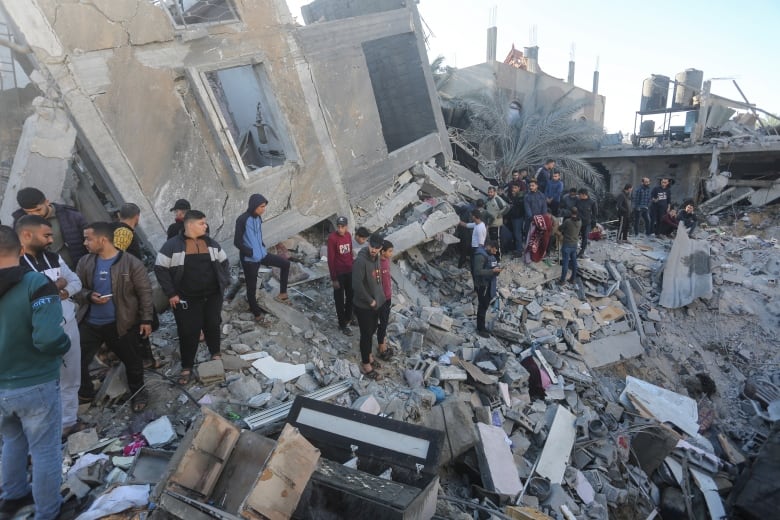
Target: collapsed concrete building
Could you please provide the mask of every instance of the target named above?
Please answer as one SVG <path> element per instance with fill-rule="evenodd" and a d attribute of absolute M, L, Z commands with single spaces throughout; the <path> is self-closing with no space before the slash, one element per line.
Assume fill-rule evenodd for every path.
<path fill-rule="evenodd" d="M 208 217 L 214 237 L 228 245 L 234 218 L 244 210 L 248 193 L 261 192 L 270 200 L 265 231 L 271 244 L 338 214 L 352 215 L 351 207 L 373 198 L 393 184 L 394 178 L 417 163 L 434 158 L 441 167 L 451 160 L 450 145 L 427 60 L 419 17 L 414 3 L 385 0 L 350 6 L 348 2 L 313 2 L 303 10 L 307 26 L 296 25 L 284 0 L 93 0 L 76 2 L 48 0 L 3 0 L 4 13 L 16 33 L 16 46 L 35 67 L 31 77 L 44 98 L 36 102 L 35 121 L 26 123 L 0 209 L 0 220 L 7 221 L 16 206 L 15 191 L 34 184 L 56 201 L 64 189 L 89 218 L 106 218 L 106 207 L 129 201 L 142 207 L 142 231 L 152 245 L 162 244 L 170 207 L 177 198 L 186 198 Z M 70 157 L 76 153 L 76 186 L 66 186 Z"/>

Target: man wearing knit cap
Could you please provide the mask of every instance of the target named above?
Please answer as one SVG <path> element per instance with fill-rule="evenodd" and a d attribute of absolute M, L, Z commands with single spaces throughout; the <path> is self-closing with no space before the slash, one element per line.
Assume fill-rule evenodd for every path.
<path fill-rule="evenodd" d="M 167 238 L 170 239 L 182 232 L 184 228 L 183 220 L 185 213 L 191 209 L 191 205 L 189 201 L 185 199 L 178 199 L 170 210 L 174 215 L 175 221 L 167 229 Z"/>
<path fill-rule="evenodd" d="M 327 242 L 327 256 L 331 282 L 333 287 L 333 292 L 339 328 L 341 332 L 348 336 L 353 335 L 348 323 L 352 320 L 352 302 L 353 298 L 352 279 L 353 258 L 352 253 L 352 237 L 347 227 L 348 221 L 346 217 L 341 216 L 336 219 L 336 230 L 330 233 Z"/>
<path fill-rule="evenodd" d="M 268 267 L 276 267 L 280 269 L 280 291 L 275 299 L 283 303 L 289 303 L 287 288 L 290 266 L 290 261 L 277 255 L 268 253 L 263 240 L 262 227 L 262 217 L 267 207 L 268 201 L 262 194 L 252 194 L 249 199 L 247 210 L 236 219 L 236 225 L 234 237 L 234 245 L 239 250 L 242 268 L 245 275 L 247 290 L 247 297 L 251 311 L 259 323 L 265 323 L 264 312 L 258 305 L 256 297 L 258 271 L 261 264 Z"/>
<path fill-rule="evenodd" d="M 362 249 L 354 261 L 352 275 L 353 299 L 354 310 L 360 330 L 361 371 L 366 378 L 377 380 L 382 378 L 372 365 L 372 350 L 373 336 L 377 330 L 379 315 L 379 310 L 385 302 L 385 295 L 381 279 L 380 252 L 383 246 L 384 236 L 374 233 L 369 239 L 368 246 Z"/>

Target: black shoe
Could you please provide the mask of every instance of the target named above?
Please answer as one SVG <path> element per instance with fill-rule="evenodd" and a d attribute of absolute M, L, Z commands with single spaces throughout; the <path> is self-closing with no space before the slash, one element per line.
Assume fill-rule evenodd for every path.
<path fill-rule="evenodd" d="M 12 518 L 21 508 L 34 504 L 34 500 L 31 492 L 21 498 L 13 499 L 5 499 L 0 502 L 0 516 L 3 518 Z"/>
<path fill-rule="evenodd" d="M 488 338 L 491 337 L 490 333 L 486 330 L 480 330 L 476 333 L 480 336 L 484 338 Z"/>
<path fill-rule="evenodd" d="M 345 335 L 348 336 L 352 336 L 353 334 L 352 330 L 348 327 L 350 326 L 342 326 L 344 327 L 340 327 L 340 331 Z"/>

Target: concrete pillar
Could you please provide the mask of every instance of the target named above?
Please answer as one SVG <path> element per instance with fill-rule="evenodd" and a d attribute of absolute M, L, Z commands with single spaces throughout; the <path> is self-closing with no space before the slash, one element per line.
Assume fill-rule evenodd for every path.
<path fill-rule="evenodd" d="M 538 59 L 538 46 L 534 46 L 530 47 L 524 47 L 524 54 L 527 60 L 528 66 L 528 71 L 534 73 L 539 72 Z"/>
<path fill-rule="evenodd" d="M 571 85 L 575 84 L 574 83 L 575 63 L 572 59 L 569 63 L 567 82 Z"/>
<path fill-rule="evenodd" d="M 486 62 L 489 63 L 496 61 L 497 49 L 497 27 L 494 26 L 487 29 L 487 43 Z"/>
<path fill-rule="evenodd" d="M 74 151 L 77 132 L 71 123 L 67 113 L 54 102 L 42 97 L 38 97 L 33 100 L 34 113 L 27 118 L 24 124 L 7 185 L 0 206 L 0 220 L 5 223 L 12 223 L 12 212 L 17 209 L 16 194 L 20 189 L 27 187 L 36 187 L 45 193 L 50 200 L 55 201 L 60 199 Z"/>

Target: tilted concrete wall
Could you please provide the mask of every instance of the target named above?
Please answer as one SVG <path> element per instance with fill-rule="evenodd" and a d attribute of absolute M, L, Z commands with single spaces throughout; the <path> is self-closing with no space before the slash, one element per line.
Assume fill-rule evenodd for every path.
<path fill-rule="evenodd" d="M 185 198 L 207 214 L 213 235 L 226 246 L 232 241 L 233 223 L 253 191 L 263 193 L 270 201 L 266 217 L 266 242 L 272 244 L 337 213 L 350 214 L 349 198 L 380 192 L 397 175 L 415 163 L 439 154 L 445 161 L 450 153 L 440 112 L 434 109 L 438 131 L 392 154 L 382 153 L 383 139 L 360 42 L 376 38 L 373 28 L 390 21 L 386 34 L 421 33 L 413 8 L 369 15 L 342 27 L 342 21 L 295 27 L 284 0 L 235 0 L 240 21 L 175 28 L 168 14 L 144 0 L 4 0 L 11 19 L 32 48 L 42 74 L 41 89 L 56 92 L 70 115 L 87 150 L 117 200 L 136 202 L 142 209 L 142 230 L 155 247 L 164 242 L 164 230 L 171 219 L 169 209 L 177 198 Z M 205 73 L 216 69 L 261 64 L 292 148 L 284 165 L 249 173 L 232 154 L 205 82 Z M 432 104 L 436 96 L 428 66 L 424 70 Z"/>

